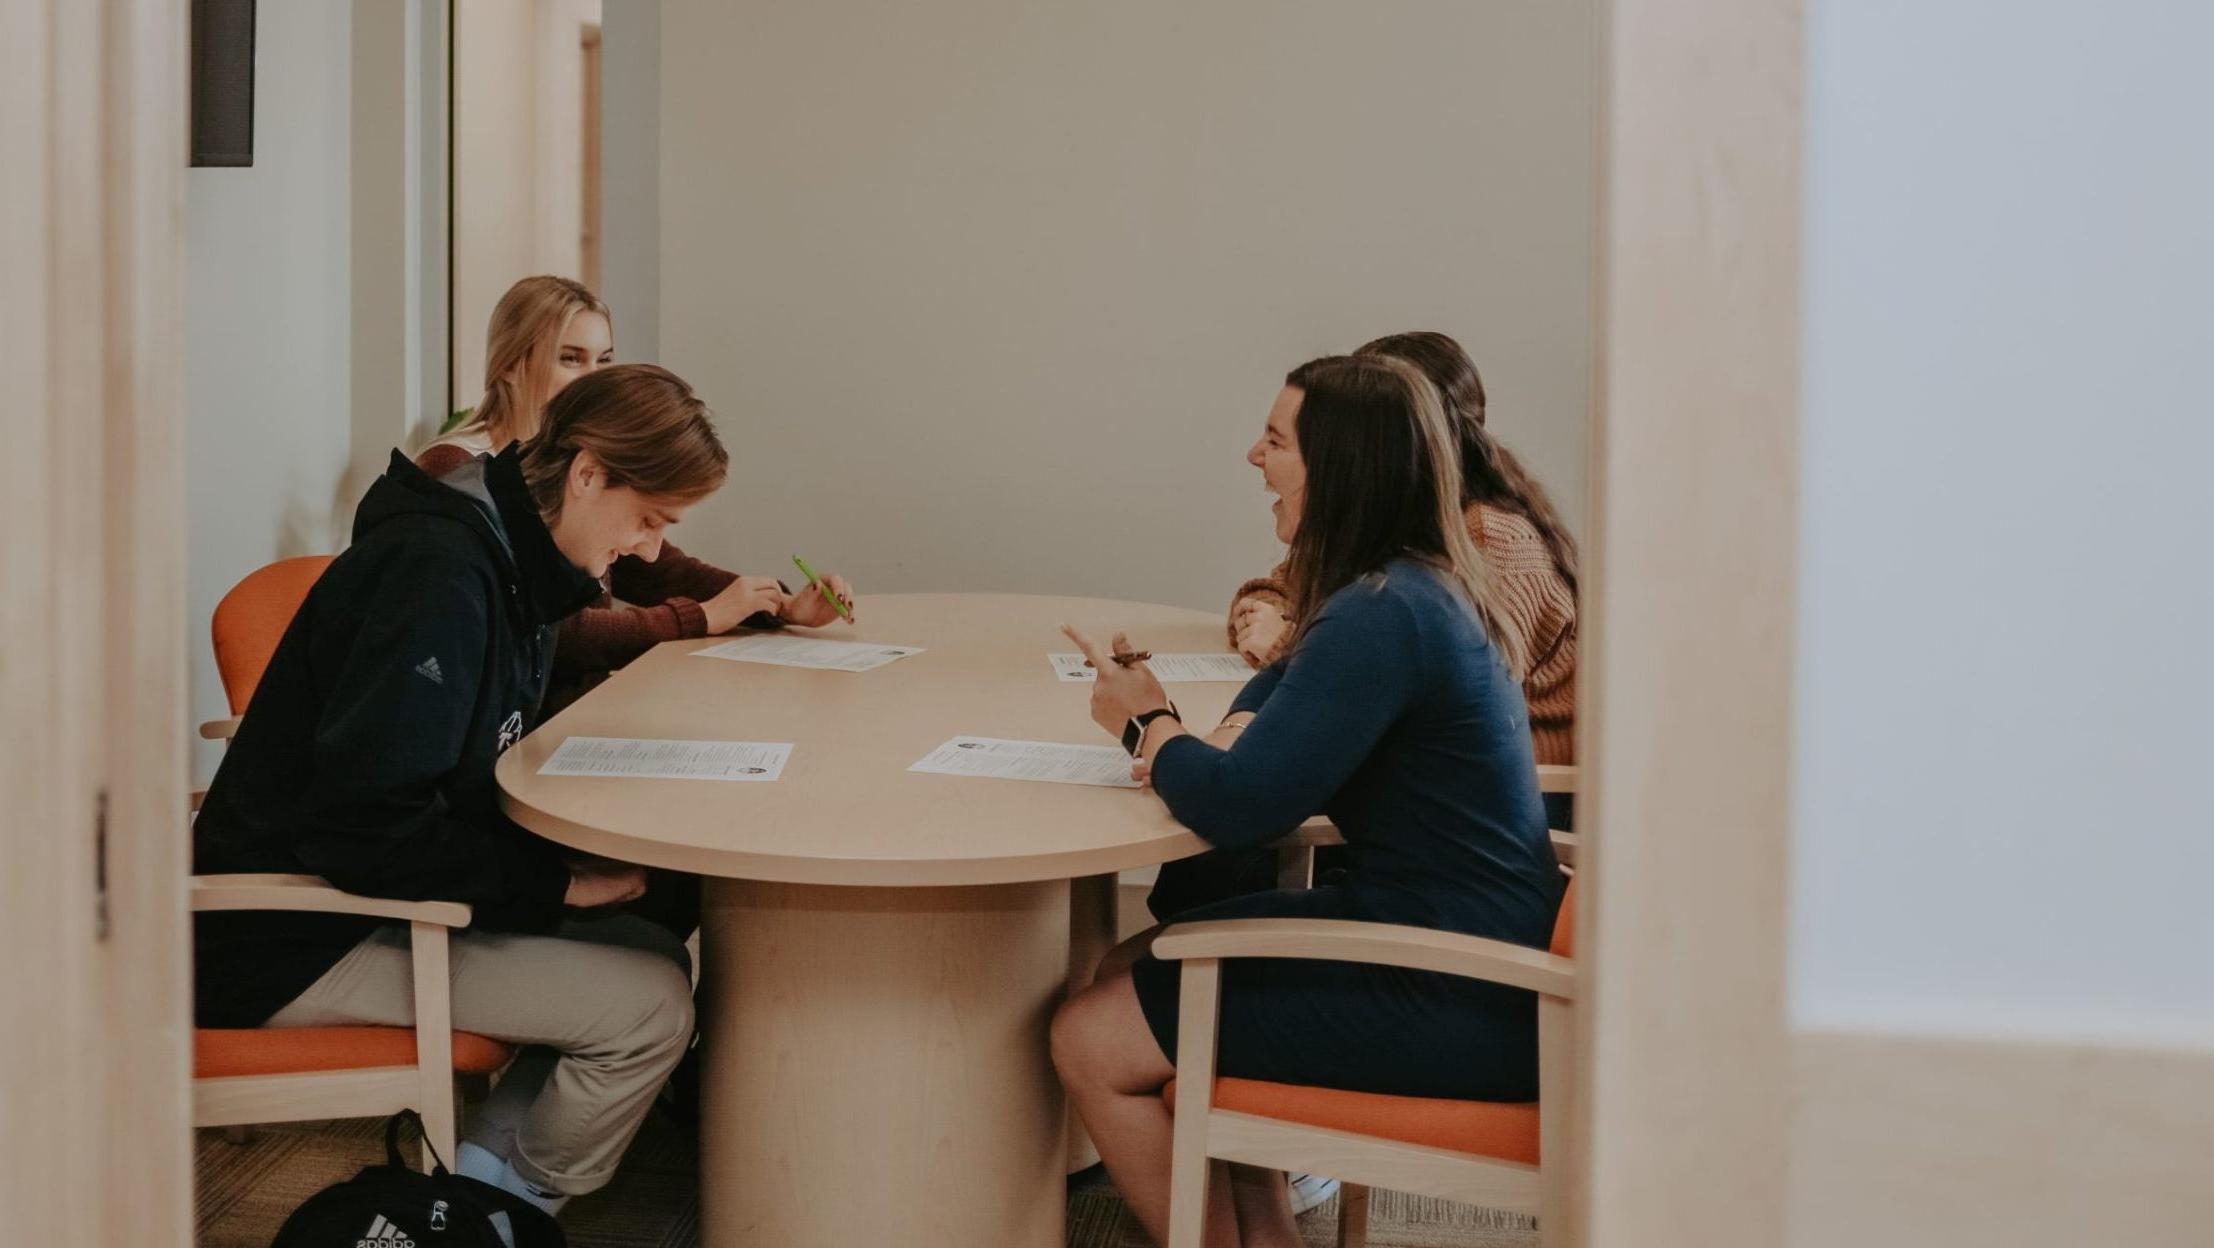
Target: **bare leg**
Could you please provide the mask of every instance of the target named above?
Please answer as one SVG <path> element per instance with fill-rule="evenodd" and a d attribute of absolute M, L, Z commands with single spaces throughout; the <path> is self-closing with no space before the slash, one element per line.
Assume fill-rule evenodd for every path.
<path fill-rule="evenodd" d="M 1155 924 L 1124 940 L 1106 953 L 1097 965 L 1092 976 L 1094 982 L 1128 975 L 1133 964 L 1149 952 L 1152 941 L 1168 924 Z"/>
<path fill-rule="evenodd" d="M 1304 1243 L 1292 1215 L 1286 1175 L 1280 1171 L 1240 1164 L 1227 1165 L 1232 1196 L 1244 1248 L 1299 1248 Z"/>
<path fill-rule="evenodd" d="M 1069 1096 L 1126 1203 L 1156 1244 L 1167 1242 L 1173 1119 L 1158 1094 L 1174 1073 L 1146 1023 L 1126 968 L 1112 975 L 1104 962 L 1098 980 L 1064 1004 L 1052 1023 L 1052 1056 Z M 1241 1248 L 1237 1221 L 1227 1181 L 1210 1183 L 1205 1242 L 1208 1248 Z"/>

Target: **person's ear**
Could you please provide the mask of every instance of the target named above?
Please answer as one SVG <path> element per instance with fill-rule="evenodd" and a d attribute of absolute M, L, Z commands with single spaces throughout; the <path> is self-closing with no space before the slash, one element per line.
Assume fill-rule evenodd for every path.
<path fill-rule="evenodd" d="M 589 450 L 579 450 L 572 461 L 568 476 L 568 487 L 572 496 L 581 498 L 588 497 L 599 489 L 604 483 L 606 474 L 604 468 Z"/>

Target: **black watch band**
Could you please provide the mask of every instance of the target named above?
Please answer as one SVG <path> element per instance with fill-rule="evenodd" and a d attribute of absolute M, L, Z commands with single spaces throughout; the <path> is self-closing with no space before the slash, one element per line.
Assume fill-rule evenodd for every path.
<path fill-rule="evenodd" d="M 1181 716 L 1172 702 L 1169 706 L 1142 713 L 1128 720 L 1122 734 L 1122 743 L 1127 753 L 1134 757 L 1139 756 L 1146 728 L 1155 720 L 1162 717 L 1174 718 L 1181 724 Z"/>

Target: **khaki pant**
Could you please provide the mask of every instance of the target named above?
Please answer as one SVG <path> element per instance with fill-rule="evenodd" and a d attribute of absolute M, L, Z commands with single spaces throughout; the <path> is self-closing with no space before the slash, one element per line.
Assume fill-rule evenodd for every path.
<path fill-rule="evenodd" d="M 588 1193 L 608 1182 L 657 1093 L 690 1044 L 694 1022 L 688 958 L 680 941 L 665 929 L 633 916 L 571 922 L 551 936 L 455 932 L 449 949 L 453 1027 L 528 1047 L 464 1124 L 463 1136 L 506 1158 L 531 1184 L 570 1195 Z M 395 925 L 374 932 L 266 1024 L 273 1027 L 360 1025 L 412 1026 L 414 1017 L 409 939 L 406 927 Z"/>

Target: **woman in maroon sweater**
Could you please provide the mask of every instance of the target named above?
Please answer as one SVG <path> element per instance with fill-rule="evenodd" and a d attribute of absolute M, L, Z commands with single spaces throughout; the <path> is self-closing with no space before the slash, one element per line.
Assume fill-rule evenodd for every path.
<path fill-rule="evenodd" d="M 652 562 L 628 555 L 616 561 L 603 578 L 601 599 L 563 624 L 552 661 L 553 671 L 541 716 L 551 716 L 645 651 L 662 642 L 726 633 L 739 627 L 824 626 L 840 617 L 815 587 L 793 595 L 775 577 L 742 576 L 686 554 L 673 543 L 666 543 Z M 416 454 L 415 463 L 433 478 L 534 434 L 552 397 L 571 381 L 613 361 L 611 315 L 605 304 L 580 283 L 556 276 L 535 276 L 518 281 L 497 304 L 488 325 L 485 396 L 456 426 Z M 851 611 L 854 599 L 849 583 L 830 573 L 823 579 Z"/>

